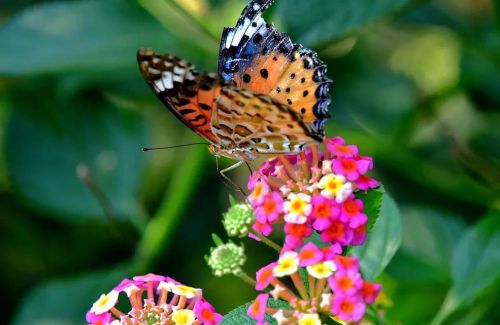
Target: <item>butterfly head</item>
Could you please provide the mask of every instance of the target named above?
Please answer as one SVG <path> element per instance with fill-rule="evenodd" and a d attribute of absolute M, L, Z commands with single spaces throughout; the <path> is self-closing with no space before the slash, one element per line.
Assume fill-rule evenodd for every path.
<path fill-rule="evenodd" d="M 220 156 L 219 152 L 220 150 L 220 146 L 219 146 L 215 144 L 210 144 L 208 147 L 209 152 L 213 155 L 217 157 L 219 157 Z"/>

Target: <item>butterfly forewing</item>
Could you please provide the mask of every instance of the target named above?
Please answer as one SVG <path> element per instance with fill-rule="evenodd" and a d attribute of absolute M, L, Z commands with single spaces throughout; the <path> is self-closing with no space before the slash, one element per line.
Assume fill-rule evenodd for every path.
<path fill-rule="evenodd" d="M 194 131 L 212 143 L 216 143 L 217 140 L 212 132 L 211 121 L 215 102 L 219 95 L 221 86 L 224 82 L 215 74 L 201 74 L 195 71 L 190 63 L 171 55 L 163 55 L 155 54 L 151 49 L 140 49 L 137 56 L 140 69 L 145 79 L 155 93 L 164 104 L 184 123 Z"/>

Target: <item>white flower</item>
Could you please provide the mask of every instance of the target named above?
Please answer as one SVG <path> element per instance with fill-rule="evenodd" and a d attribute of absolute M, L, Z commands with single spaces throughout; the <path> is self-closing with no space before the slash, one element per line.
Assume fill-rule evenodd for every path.
<path fill-rule="evenodd" d="M 346 181 L 345 177 L 343 175 L 339 175 L 332 173 L 326 175 L 321 178 L 319 184 L 319 188 L 322 189 L 321 194 L 325 197 L 329 199 L 335 199 L 337 203 L 342 203 L 348 196 L 352 194 L 352 183 Z"/>
<path fill-rule="evenodd" d="M 318 314 L 312 313 L 308 313 L 306 314 L 302 314 L 300 318 L 299 317 L 298 325 L 321 325 L 321 322 L 319 318 Z"/>
<path fill-rule="evenodd" d="M 282 277 L 287 275 L 291 275 L 296 272 L 297 272 L 298 268 L 299 260 L 298 253 L 292 251 L 288 251 L 283 253 L 279 259 L 277 265 L 273 269 L 273 273 L 275 277 Z"/>
<path fill-rule="evenodd" d="M 286 222 L 291 223 L 304 224 L 307 220 L 307 216 L 311 213 L 312 207 L 310 203 L 311 197 L 304 193 L 290 193 L 287 198 L 288 200 L 284 202 L 283 207 L 285 214 L 284 218 Z"/>
<path fill-rule="evenodd" d="M 98 300 L 94 303 L 90 311 L 94 313 L 94 314 L 99 315 L 109 311 L 109 310 L 115 306 L 118 300 L 119 292 L 114 290 L 113 290 L 107 294 L 102 294 Z"/>
<path fill-rule="evenodd" d="M 336 265 L 331 261 L 327 261 L 313 265 L 307 266 L 307 270 L 309 274 L 313 277 L 317 279 L 324 279 L 330 277 L 336 270 Z"/>

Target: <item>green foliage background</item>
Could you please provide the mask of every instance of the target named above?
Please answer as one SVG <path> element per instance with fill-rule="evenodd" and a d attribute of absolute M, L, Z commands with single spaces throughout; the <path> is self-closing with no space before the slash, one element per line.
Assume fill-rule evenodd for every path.
<path fill-rule="evenodd" d="M 165 110 L 152 94 L 138 72 L 135 51 L 143 46 L 182 56 L 196 64 L 199 69 L 215 71 L 221 28 L 235 24 L 245 0 L 78 0 L 74 1 L 4 0 L 0 4 L 0 248 L 2 288 L 2 315 L 13 324 L 84 324 L 84 313 L 102 292 L 106 292 L 123 277 L 151 271 L 172 276 L 182 282 L 199 287 L 220 312 L 225 313 L 253 299 L 255 292 L 235 278 L 213 278 L 203 259 L 211 242 L 211 232 L 224 233 L 219 221 L 228 204 L 229 189 L 224 186 L 206 149 L 197 147 L 142 153 L 141 146 L 165 146 L 200 141 L 197 137 Z M 499 300 L 500 278 L 500 2 L 483 0 L 278 0 L 265 16 L 305 46 L 314 48 L 328 65 L 328 74 L 334 81 L 327 134 L 340 135 L 359 146 L 362 153 L 374 156 L 375 174 L 399 205 L 401 226 L 388 219 L 377 219 L 368 247 L 354 251 L 362 257 L 366 275 L 383 282 L 383 300 L 388 324 L 496 324 L 500 321 Z M 274 258 L 273 253 L 251 241 L 246 241 L 249 274 Z M 395 215 L 398 208 L 389 196 L 382 201 L 382 214 Z M 243 168 L 232 176 L 244 185 L 247 174 Z"/>

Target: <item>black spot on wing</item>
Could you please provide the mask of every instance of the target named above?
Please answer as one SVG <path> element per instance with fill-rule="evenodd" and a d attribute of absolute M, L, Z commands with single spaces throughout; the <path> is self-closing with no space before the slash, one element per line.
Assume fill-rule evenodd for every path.
<path fill-rule="evenodd" d="M 189 120 L 188 122 L 192 124 L 193 126 L 198 127 L 202 126 L 208 123 L 208 121 L 206 117 L 200 114 L 194 118 Z"/>
<path fill-rule="evenodd" d="M 203 103 L 200 103 L 198 104 L 202 110 L 209 111 L 211 110 L 211 106 Z"/>
<path fill-rule="evenodd" d="M 195 110 L 189 108 L 185 108 L 183 109 L 182 109 L 178 111 L 181 115 L 185 115 L 190 114 L 195 112 Z"/>

